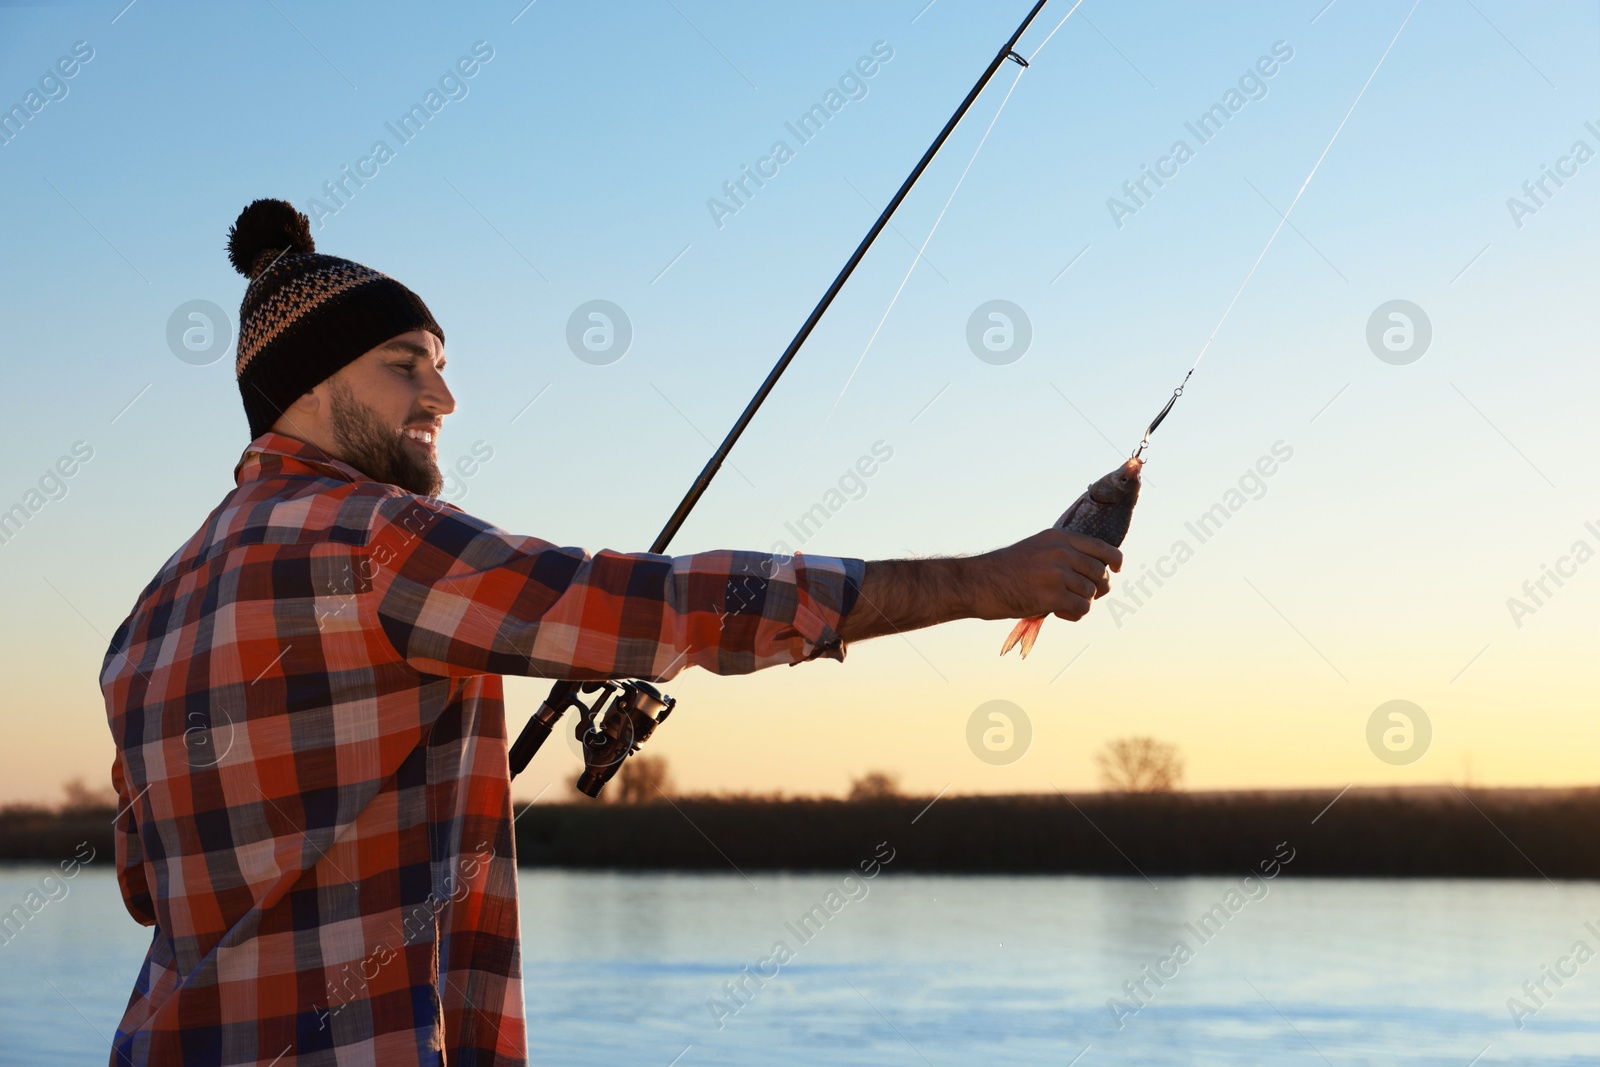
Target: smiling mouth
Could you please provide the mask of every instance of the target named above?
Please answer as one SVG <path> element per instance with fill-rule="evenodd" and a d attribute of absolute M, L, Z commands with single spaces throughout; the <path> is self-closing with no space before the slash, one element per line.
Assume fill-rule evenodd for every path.
<path fill-rule="evenodd" d="M 407 428 L 402 431 L 405 439 L 417 445 L 430 453 L 436 450 L 437 431 L 417 428 Z"/>

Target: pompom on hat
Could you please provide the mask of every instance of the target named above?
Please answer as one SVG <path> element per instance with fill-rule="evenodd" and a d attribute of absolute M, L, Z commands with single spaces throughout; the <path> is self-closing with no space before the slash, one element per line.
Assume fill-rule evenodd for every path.
<path fill-rule="evenodd" d="M 250 281 L 240 308 L 236 375 L 253 439 L 267 432 L 296 399 L 371 349 L 400 334 L 424 328 L 444 342 L 444 335 L 421 299 L 397 280 L 352 261 L 317 253 L 307 217 L 283 200 L 259 199 L 246 206 L 228 232 L 227 252 L 230 263 Z"/>

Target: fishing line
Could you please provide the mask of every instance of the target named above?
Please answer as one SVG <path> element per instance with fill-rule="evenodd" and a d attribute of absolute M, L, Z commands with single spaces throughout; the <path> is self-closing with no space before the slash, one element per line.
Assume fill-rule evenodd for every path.
<path fill-rule="evenodd" d="M 1289 217 L 1342 131 L 1403 32 L 1421 1 L 1415 0 L 1407 15 L 1335 131 L 1327 145 L 1317 159 L 1247 274 L 1202 347 L 1198 356 L 1183 377 L 1165 405 L 1148 426 L 1139 445 L 1133 453 L 1133 458 L 1141 458 L 1149 443 L 1150 436 L 1166 417 L 1182 394 L 1191 376 L 1198 367 L 1267 253 L 1288 221 Z"/>
<path fill-rule="evenodd" d="M 932 226 L 912 260 L 841 389 L 795 464 L 792 482 L 813 455 L 824 432 L 851 385 L 922 257 L 977 157 L 984 145 L 1026 69 L 1025 65 L 1019 62 L 1017 74 L 979 141 L 977 147 L 958 178 Z M 774 505 L 768 517 L 769 526 L 782 503 L 781 497 Z"/>
<path fill-rule="evenodd" d="M 966 177 L 1025 70 L 1019 66 L 1017 74 L 968 163 L 963 170 L 929 232 L 916 252 L 910 266 L 899 284 L 835 400 L 816 431 L 819 435 L 830 420 L 851 384 L 911 277 Z M 807 457 L 802 456 L 802 465 Z"/>
<path fill-rule="evenodd" d="M 1025 61 L 1019 62 L 1017 74 L 982 136 L 906 272 L 847 379 L 817 431 L 818 436 L 829 422 L 850 386 L 923 255 L 972 167 L 1004 110 L 1028 65 L 1084 1 L 1078 0 Z M 802 465 L 807 457 L 802 456 Z"/>
<path fill-rule="evenodd" d="M 1049 42 L 1081 4 L 1082 0 L 1078 0 L 1072 7 L 1028 57 L 1030 62 Z"/>

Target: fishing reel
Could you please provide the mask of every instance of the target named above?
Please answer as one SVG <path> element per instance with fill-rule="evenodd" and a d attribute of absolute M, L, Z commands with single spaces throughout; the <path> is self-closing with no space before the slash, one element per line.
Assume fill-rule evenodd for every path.
<path fill-rule="evenodd" d="M 567 710 L 574 707 L 580 715 L 573 732 L 582 749 L 585 769 L 576 782 L 577 790 L 595 799 L 629 756 L 633 755 L 675 708 L 675 698 L 662 695 L 654 685 L 641 681 L 561 681 L 552 686 L 551 692 L 517 738 L 508 755 L 512 778 L 524 770 Z M 584 694 L 595 694 L 586 704 Z"/>

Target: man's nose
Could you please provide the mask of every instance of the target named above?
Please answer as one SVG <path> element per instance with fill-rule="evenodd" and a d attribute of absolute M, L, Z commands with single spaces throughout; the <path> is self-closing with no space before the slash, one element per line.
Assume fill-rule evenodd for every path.
<path fill-rule="evenodd" d="M 424 386 L 421 401 L 430 411 L 442 416 L 453 413 L 456 407 L 455 401 L 441 373 L 437 371 L 431 371 Z"/>

